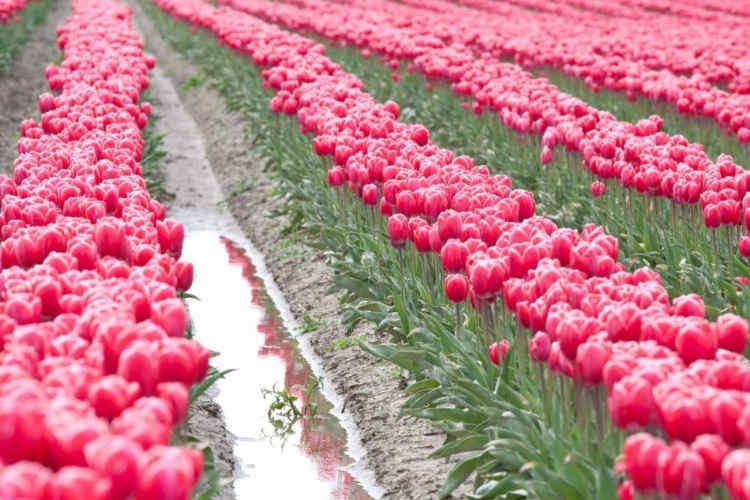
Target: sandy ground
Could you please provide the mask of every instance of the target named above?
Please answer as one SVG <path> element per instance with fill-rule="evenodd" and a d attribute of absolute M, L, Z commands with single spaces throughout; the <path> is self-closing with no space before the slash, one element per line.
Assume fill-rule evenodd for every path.
<path fill-rule="evenodd" d="M 444 436 L 424 422 L 409 420 L 396 421 L 398 411 L 405 397 L 402 391 L 403 382 L 390 364 L 374 358 L 355 347 L 328 351 L 328 347 L 344 333 L 339 321 L 341 310 L 335 297 L 325 295 L 330 273 L 322 254 L 306 251 L 304 256 L 281 259 L 272 258 L 277 244 L 284 239 L 281 230 L 285 221 L 269 219 L 265 216 L 282 202 L 268 199 L 275 184 L 264 175 L 262 163 L 251 154 L 251 144 L 242 131 L 245 125 L 241 118 L 226 111 L 221 96 L 214 90 L 201 86 L 178 92 L 180 104 L 189 113 L 198 127 L 209 164 L 226 196 L 244 181 L 254 185 L 251 189 L 235 197 L 226 205 L 251 241 L 266 257 L 267 267 L 299 322 L 306 315 L 323 320 L 323 326 L 306 335 L 321 361 L 328 387 L 333 387 L 345 401 L 345 411 L 356 424 L 366 451 L 362 466 L 374 472 L 376 481 L 387 499 L 435 499 L 452 465 L 440 460 L 427 460 L 427 455 L 441 444 Z M 199 74 L 198 70 L 172 52 L 137 6 L 136 2 L 130 0 L 136 9 L 136 19 L 140 30 L 145 34 L 148 50 L 157 56 L 158 66 L 178 90 L 192 76 Z M 183 171 L 186 187 L 167 182 L 180 200 L 180 190 L 192 192 L 189 203 L 199 208 L 206 202 L 192 186 L 191 175 L 205 175 L 205 166 L 193 161 L 191 173 Z M 190 156 L 191 147 L 180 147 L 183 141 L 174 149 L 167 148 L 168 156 L 177 158 Z M 361 329 L 355 333 L 376 340 L 370 331 Z M 155 98 L 159 99 L 159 89 L 156 84 L 150 91 Z M 295 247 L 285 247 L 287 255 L 294 254 Z M 205 206 L 208 215 L 216 208 Z M 169 160 L 166 166 L 168 179 L 170 166 Z"/>
<path fill-rule="evenodd" d="M 24 44 L 11 62 L 7 72 L 0 75 L 0 173 L 11 174 L 13 162 L 18 155 L 16 143 L 20 137 L 19 127 L 22 121 L 29 118 L 39 119 L 40 115 L 38 107 L 38 96 L 49 90 L 44 72 L 46 66 L 60 56 L 57 41 L 56 27 L 64 22 L 70 12 L 70 2 L 66 0 L 58 0 L 50 10 L 44 24 L 35 28 L 26 44 Z"/>

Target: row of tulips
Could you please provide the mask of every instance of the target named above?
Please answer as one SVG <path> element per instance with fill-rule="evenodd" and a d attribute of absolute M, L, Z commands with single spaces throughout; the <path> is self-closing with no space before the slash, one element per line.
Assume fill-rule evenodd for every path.
<path fill-rule="evenodd" d="M 740 17 L 750 16 L 750 6 L 743 3 L 724 3 L 719 0 L 698 0 L 689 4 L 682 2 L 673 2 L 665 0 L 624 0 L 628 3 L 638 5 L 648 10 L 663 12 L 674 12 L 678 13 L 684 9 L 692 7 L 696 10 L 701 9 L 709 15 L 713 13 L 725 13 Z"/>
<path fill-rule="evenodd" d="M 656 102 L 668 102 L 685 114 L 713 119 L 728 133 L 737 132 L 728 127 L 730 118 L 747 116 L 750 87 L 750 69 L 741 53 L 741 38 L 746 27 L 742 18 L 726 17 L 709 21 L 656 14 L 632 13 L 631 19 L 611 18 L 593 13 L 582 14 L 575 9 L 570 13 L 548 14 L 521 10 L 495 15 L 496 5 L 485 0 L 463 0 L 472 4 L 470 9 L 439 0 L 411 0 L 406 4 L 436 12 L 438 20 L 443 15 L 459 16 L 450 34 L 452 41 L 469 45 L 498 57 L 512 58 L 526 67 L 551 66 L 571 76 L 579 78 L 595 91 L 601 88 L 626 93 L 630 99 L 640 96 Z M 693 29 L 702 30 L 703 35 L 691 40 L 688 47 L 677 44 L 672 36 L 684 36 Z M 400 13 L 407 16 L 398 26 L 413 26 L 415 20 L 406 10 Z M 715 34 L 728 29 L 732 34 L 727 38 L 717 42 Z M 502 21 L 509 15 L 521 23 L 512 27 Z M 519 27 L 529 25 L 541 30 L 526 31 Z M 726 91 L 720 87 L 726 82 Z M 468 18 L 471 22 L 461 22 Z"/>
<path fill-rule="evenodd" d="M 670 16 L 641 16 L 632 20 L 608 18 L 592 14 L 585 16 L 541 13 L 503 7 L 500 14 L 495 14 L 496 3 L 479 0 L 471 0 L 471 9 L 440 0 L 408 0 L 404 6 L 388 2 L 346 2 L 389 16 L 392 26 L 426 30 L 435 26 L 428 34 L 452 43 L 459 43 L 490 54 L 496 58 L 510 58 L 527 68 L 551 66 L 570 76 L 579 78 L 595 91 L 601 88 L 624 93 L 631 99 L 641 96 L 653 101 L 671 103 L 680 113 L 712 119 L 729 134 L 735 134 L 748 115 L 749 69 L 741 49 L 741 40 L 746 26 L 741 23 L 729 31 L 737 34 L 718 41 L 714 34 L 723 30 L 729 21 L 702 22 L 674 18 Z M 692 37 L 689 50 L 679 45 L 669 46 L 675 40 L 685 40 L 694 29 L 706 36 Z M 727 92 L 718 85 L 728 80 Z M 514 19 L 514 23 L 506 22 L 509 17 Z"/>
<path fill-rule="evenodd" d="M 660 427 L 672 440 L 692 444 L 700 433 L 701 442 L 723 443 L 723 449 L 743 444 L 745 437 L 737 428 L 736 417 L 748 418 L 746 391 L 750 370 L 739 353 L 747 346 L 748 322 L 734 315 L 724 315 L 715 324 L 706 320 L 704 305 L 697 296 L 682 296 L 671 302 L 656 273 L 646 267 L 630 274 L 618 262 L 618 241 L 592 225 L 580 233 L 555 226 L 550 220 L 535 216 L 532 193 L 512 189 L 509 177 L 489 175 L 487 168 L 433 145 L 425 127 L 400 123 L 397 103 L 378 104 L 361 89 L 361 82 L 331 62 L 317 43 L 224 7 L 216 9 L 201 1 L 155 0 L 156 4 L 173 16 L 209 30 L 225 45 L 249 56 L 263 71 L 264 85 L 277 93 L 270 103 L 272 111 L 298 117 L 302 131 L 313 135 L 316 154 L 333 159 L 327 176 L 332 187 L 346 188 L 366 206 L 379 206 L 380 213 L 387 217 L 386 232 L 400 259 L 420 253 L 427 269 L 432 255 L 439 254 L 441 266 L 447 273 L 445 294 L 458 305 L 468 299 L 479 316 L 479 337 L 494 362 L 501 363 L 510 345 L 507 339 L 491 342 L 502 331 L 493 318 L 504 310 L 514 312 L 520 324 L 514 347 L 549 366 L 549 373 L 574 381 L 581 400 L 609 388 L 609 411 L 616 425 L 627 429 Z M 678 481 L 689 470 L 680 464 L 660 467 L 655 473 L 670 480 L 654 483 L 661 494 L 693 498 L 708 488 L 707 458 L 698 457 L 704 469 L 695 489 Z M 694 410 L 708 400 L 712 412 L 693 426 Z M 737 498 L 750 498 L 750 492 L 737 490 L 727 474 L 718 476 Z M 717 459 L 750 469 L 738 451 Z M 634 486 L 649 494 L 653 486 L 639 480 Z M 626 496 L 634 485 L 628 482 L 621 490 Z M 638 398 L 629 389 L 632 384 L 639 385 Z M 735 425 L 733 435 L 719 425 Z M 627 470 L 635 482 L 638 470 Z M 400 191 L 399 182 L 410 188 Z"/>
<path fill-rule="evenodd" d="M 0 0 L 0 24 L 7 24 L 12 21 L 17 23 L 20 19 L 15 15 L 27 5 L 28 0 Z"/>
<path fill-rule="evenodd" d="M 410 69 L 419 71 L 431 79 L 445 79 L 452 82 L 454 91 L 462 95 L 474 95 L 476 113 L 488 108 L 499 114 L 505 126 L 519 133 L 542 136 L 541 163 L 546 164 L 553 162 L 553 150 L 575 151 L 583 157 L 583 166 L 597 178 L 607 182 L 615 182 L 646 197 L 670 200 L 664 207 L 674 224 L 685 224 L 685 209 L 699 204 L 705 227 L 712 229 L 724 226 L 739 234 L 747 231 L 744 216 L 750 200 L 746 195 L 750 174 L 726 154 L 712 162 L 701 144 L 690 143 L 681 135 L 669 135 L 661 131 L 663 121 L 655 115 L 634 124 L 621 121 L 561 91 L 545 79 L 536 79 L 518 67 L 493 60 L 491 56 L 476 58 L 470 49 L 447 45 L 429 34 L 431 27 L 392 28 L 393 18 L 384 6 L 382 14 L 318 0 L 294 0 L 303 7 L 260 0 L 227 0 L 233 7 L 294 29 L 310 29 L 333 41 L 342 41 L 362 48 L 365 58 L 372 49 L 387 57 L 413 59 Z M 596 197 L 604 194 L 607 186 L 595 181 L 591 190 Z M 737 238 L 735 234 L 728 250 L 737 252 Z M 399 59 L 391 59 L 391 67 L 398 68 Z M 296 101 L 285 104 L 290 108 Z M 745 130 L 750 140 L 750 129 Z"/>
<path fill-rule="evenodd" d="M 705 5 L 658 0 L 621 0 L 616 3 L 599 0 L 566 0 L 562 2 L 547 2 L 543 0 L 508 0 L 504 3 L 498 2 L 489 2 L 485 0 L 461 0 L 457 3 L 504 15 L 507 11 L 507 3 L 538 11 L 561 14 L 570 18 L 581 16 L 581 10 L 587 11 L 582 16 L 587 17 L 592 13 L 613 17 L 622 17 L 630 19 L 642 19 L 649 16 L 666 21 L 659 16 L 655 16 L 656 13 L 669 15 L 694 21 L 723 22 L 730 26 L 740 24 L 743 20 L 738 12 L 727 11 L 714 6 L 709 8 Z M 707 0 L 703 3 L 711 3 L 711 0 Z M 675 19 L 677 23 L 683 19 Z"/>
<path fill-rule="evenodd" d="M 165 207 L 149 196 L 142 174 L 143 135 L 152 107 L 138 102 L 149 83 L 148 71 L 156 61 L 143 53 L 144 45 L 131 25 L 131 10 L 113 0 L 72 0 L 72 15 L 58 30 L 58 44 L 65 54 L 61 65 L 49 65 L 45 71 L 52 92 L 39 96 L 40 119 L 23 121 L 13 177 L 0 177 L 2 252 L 0 278 L 0 430 L 0 498 L 59 499 L 139 499 L 190 498 L 203 473 L 203 453 L 190 447 L 169 447 L 173 432 L 187 420 L 191 386 L 207 377 L 210 351 L 184 337 L 189 323 L 186 307 L 176 294 L 191 287 L 193 266 L 179 260 L 184 233 L 182 223 L 165 217 Z"/>

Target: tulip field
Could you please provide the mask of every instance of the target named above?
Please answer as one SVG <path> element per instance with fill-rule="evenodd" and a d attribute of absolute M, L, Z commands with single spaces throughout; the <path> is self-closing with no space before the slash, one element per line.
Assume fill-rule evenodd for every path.
<path fill-rule="evenodd" d="M 18 155 L 10 175 L 0 175 L 0 499 L 209 499 L 222 486 L 209 445 L 187 435 L 191 404 L 224 374 L 208 366 L 213 353 L 191 336 L 188 306 L 194 266 L 180 259 L 186 229 L 157 198 L 160 158 L 147 91 L 156 61 L 134 26 L 134 10 L 142 11 L 171 49 L 204 73 L 206 81 L 245 122 L 254 147 L 285 206 L 280 215 L 330 267 L 327 286 L 339 298 L 341 333 L 357 349 L 388 364 L 405 381 L 399 418 L 429 421 L 445 438 L 441 447 L 424 451 L 424 460 L 452 461 L 438 493 L 411 498 L 586 500 L 629 499 L 750 500 L 750 297 L 750 23 L 745 2 L 625 0 L 221 0 L 56 0 L 71 3 L 72 13 L 56 31 L 62 59 L 41 64 L 50 88 L 38 98 L 39 115 L 19 124 Z M 52 1 L 0 0 L 0 75 Z M 353 336 L 366 324 L 376 337 Z"/>

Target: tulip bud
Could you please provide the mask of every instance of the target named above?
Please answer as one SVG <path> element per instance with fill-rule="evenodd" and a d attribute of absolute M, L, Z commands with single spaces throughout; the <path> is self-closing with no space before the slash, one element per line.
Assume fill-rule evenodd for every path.
<path fill-rule="evenodd" d="M 160 327 L 171 337 L 183 337 L 187 330 L 189 320 L 187 310 L 183 301 L 175 298 L 151 303 L 151 320 Z"/>
<path fill-rule="evenodd" d="M 62 467 L 52 478 L 48 484 L 47 491 L 51 498 L 62 500 L 78 500 L 84 498 L 94 500 L 109 500 L 111 497 L 112 485 L 109 479 L 103 477 L 97 472 L 89 468 L 83 467 L 71 467 Z"/>
<path fill-rule="evenodd" d="M 749 328 L 748 321 L 741 317 L 731 314 L 726 314 L 718 317 L 717 321 L 718 335 L 718 348 L 737 353 L 742 353 L 746 347 L 748 342 L 748 332 Z"/>
<path fill-rule="evenodd" d="M 597 181 L 596 181 L 591 184 L 591 191 L 593 196 L 597 198 L 604 196 L 606 193 L 606 186 L 603 182 Z"/>
<path fill-rule="evenodd" d="M 673 304 L 673 314 L 677 316 L 690 317 L 705 318 L 705 306 L 700 296 L 693 294 L 688 294 L 690 295 L 679 296 L 674 299 Z"/>
<path fill-rule="evenodd" d="M 501 362 L 505 360 L 508 351 L 510 347 L 510 343 L 504 339 L 499 342 L 493 343 L 489 348 L 489 353 L 490 359 L 494 365 L 499 366 Z"/>
<path fill-rule="evenodd" d="M 340 187 L 344 182 L 345 178 L 343 169 L 339 166 L 336 166 L 331 169 L 329 169 L 327 174 L 328 182 L 331 187 Z"/>
<path fill-rule="evenodd" d="M 553 159 L 553 155 L 552 151 L 549 147 L 545 146 L 544 146 L 541 151 L 540 160 L 543 165 L 547 165 L 551 163 Z"/>
<path fill-rule="evenodd" d="M 705 320 L 687 323 L 679 329 L 675 340 L 675 344 L 677 351 L 684 362 L 688 365 L 699 359 L 714 359 L 718 346 L 718 340 L 716 328 Z"/>
<path fill-rule="evenodd" d="M 184 226 L 181 222 L 168 218 L 163 221 L 157 221 L 156 224 L 158 242 L 162 252 L 177 259 L 181 256 L 184 238 Z"/>
<path fill-rule="evenodd" d="M 48 498 L 46 493 L 48 485 L 53 477 L 53 472 L 39 463 L 23 461 L 8 466 L 4 468 L 0 468 L 0 498 L 7 499 L 41 499 Z"/>
<path fill-rule="evenodd" d="M 603 371 L 605 365 L 613 353 L 611 344 L 602 342 L 587 342 L 578 346 L 576 358 L 576 365 L 578 373 L 584 384 L 593 385 L 597 385 L 602 383 Z"/>
<path fill-rule="evenodd" d="M 176 275 L 176 289 L 179 291 L 184 292 L 190 289 L 192 285 L 194 276 L 194 268 L 193 264 L 188 262 L 180 261 L 176 262 L 174 267 Z"/>
<path fill-rule="evenodd" d="M 457 304 L 463 302 L 466 298 L 468 294 L 468 280 L 464 275 L 452 274 L 445 278 L 445 291 L 447 296 L 450 301 Z"/>
<path fill-rule="evenodd" d="M 140 457 L 138 467 L 138 474 L 137 499 L 142 500 L 161 500 L 166 498 L 181 499 L 187 499 L 192 498 L 192 493 L 200 478 L 203 466 L 202 455 L 198 450 L 182 447 L 174 447 L 170 448 L 156 446 Z"/>
<path fill-rule="evenodd" d="M 739 240 L 738 245 L 738 249 L 741 256 L 745 258 L 750 258 L 750 236 L 742 236 Z M 747 213 L 750 213 L 750 209 L 748 209 Z"/>
<path fill-rule="evenodd" d="M 549 337 L 545 332 L 539 331 L 529 340 L 529 354 L 534 361 L 543 363 L 548 361 L 551 347 L 551 342 Z"/>
<path fill-rule="evenodd" d="M 140 388 L 137 382 L 129 382 L 121 376 L 115 375 L 110 375 L 102 378 L 95 382 L 88 390 L 88 398 L 95 411 L 98 416 L 111 420 L 120 415 L 125 409 L 133 404 L 140 394 Z"/>
<path fill-rule="evenodd" d="M 698 497 L 706 488 L 706 469 L 702 459 L 699 454 L 690 450 L 684 443 L 674 442 L 667 448 L 660 450 L 657 467 L 657 484 L 661 493 L 668 497 L 685 499 Z"/>
<path fill-rule="evenodd" d="M 120 436 L 112 436 L 102 437 L 87 444 L 83 450 L 89 467 L 111 482 L 111 499 L 116 500 L 123 500 L 129 497 L 134 491 L 137 485 L 138 475 L 138 459 L 144 452 L 143 448 L 136 442 Z"/>
<path fill-rule="evenodd" d="M 706 471 L 706 483 L 710 485 L 721 479 L 721 472 L 722 462 L 731 449 L 719 436 L 711 434 L 705 434 L 697 437 L 695 441 L 690 445 L 690 449 L 698 454 L 702 458 Z"/>
<path fill-rule="evenodd" d="M 378 192 L 377 187 L 373 184 L 367 184 L 362 187 L 362 199 L 365 206 L 372 207 L 376 206 L 378 202 Z"/>
<path fill-rule="evenodd" d="M 145 396 L 149 396 L 155 393 L 156 387 L 160 380 L 160 358 L 158 352 L 158 344 L 144 340 L 136 340 L 123 350 L 120 356 L 117 373 L 126 380 L 136 382 L 140 385 L 141 393 Z"/>
<path fill-rule="evenodd" d="M 157 396 L 162 399 L 168 402 L 172 411 L 171 415 L 172 419 L 173 425 L 177 425 L 186 419 L 190 402 L 190 395 L 186 386 L 182 384 L 173 382 L 162 383 L 157 386 Z"/>
<path fill-rule="evenodd" d="M 444 270 L 449 273 L 459 273 L 464 270 L 465 262 L 469 254 L 469 250 L 466 244 L 462 243 L 457 240 L 450 240 L 441 248 L 441 261 Z"/>
<path fill-rule="evenodd" d="M 645 433 L 639 433 L 630 436 L 625 440 L 624 451 L 626 470 L 636 489 L 645 493 L 651 493 L 657 488 L 657 468 L 661 451 L 667 449 L 666 443 L 660 439 Z"/>
<path fill-rule="evenodd" d="M 409 238 L 409 230 L 407 217 L 400 213 L 389 217 L 387 227 L 392 247 L 399 249 L 404 247 Z"/>

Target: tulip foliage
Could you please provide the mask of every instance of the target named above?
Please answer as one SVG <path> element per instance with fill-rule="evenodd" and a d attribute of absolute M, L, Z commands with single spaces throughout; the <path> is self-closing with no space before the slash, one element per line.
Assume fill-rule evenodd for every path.
<path fill-rule="evenodd" d="M 143 175 L 146 147 L 142 131 L 148 124 L 152 106 L 139 100 L 149 84 L 148 72 L 156 60 L 143 53 L 144 44 L 131 26 L 131 9 L 111 0 L 72 0 L 72 14 L 58 30 L 58 44 L 65 57 L 60 65 L 49 65 L 45 71 L 51 92 L 39 97 L 40 120 L 24 120 L 12 177 L 0 176 L 1 203 L 0 216 L 0 497 L 39 499 L 191 499 L 204 473 L 204 453 L 196 447 L 169 446 L 173 435 L 186 422 L 193 387 L 207 378 L 210 352 L 195 341 L 185 338 L 189 323 L 186 306 L 177 294 L 191 288 L 193 265 L 179 260 L 185 229 L 180 222 L 166 217 L 166 208 L 149 195 Z"/>
<path fill-rule="evenodd" d="M 511 179 L 435 145 L 426 126 L 400 122 L 401 107 L 392 101 L 379 105 L 358 79 L 330 60 L 318 43 L 225 7 L 215 8 L 200 0 L 154 0 L 169 16 L 155 15 L 165 36 L 201 64 L 230 102 L 258 121 L 253 128 L 259 146 L 295 201 L 287 210 L 306 219 L 335 257 L 334 289 L 341 290 L 349 328 L 366 319 L 399 342 L 362 347 L 412 372 L 416 380 L 407 389 L 406 414 L 439 422 L 449 437 L 434 457 L 461 456 L 440 495 L 445 497 L 473 473 L 477 498 L 494 498 L 511 493 L 536 498 L 632 498 L 634 494 L 686 499 L 711 494 L 750 499 L 747 424 L 750 418 L 750 369 L 741 355 L 748 343 L 748 320 L 730 313 L 709 321 L 702 298 L 692 293 L 671 298 L 655 270 L 645 267 L 629 271 L 621 260 L 618 239 L 592 224 L 575 231 L 537 215 L 534 194 L 513 188 Z M 344 37 L 348 26 L 334 24 Z M 261 99 L 270 97 L 270 114 Z M 177 18 L 192 26 L 173 24 Z"/>

